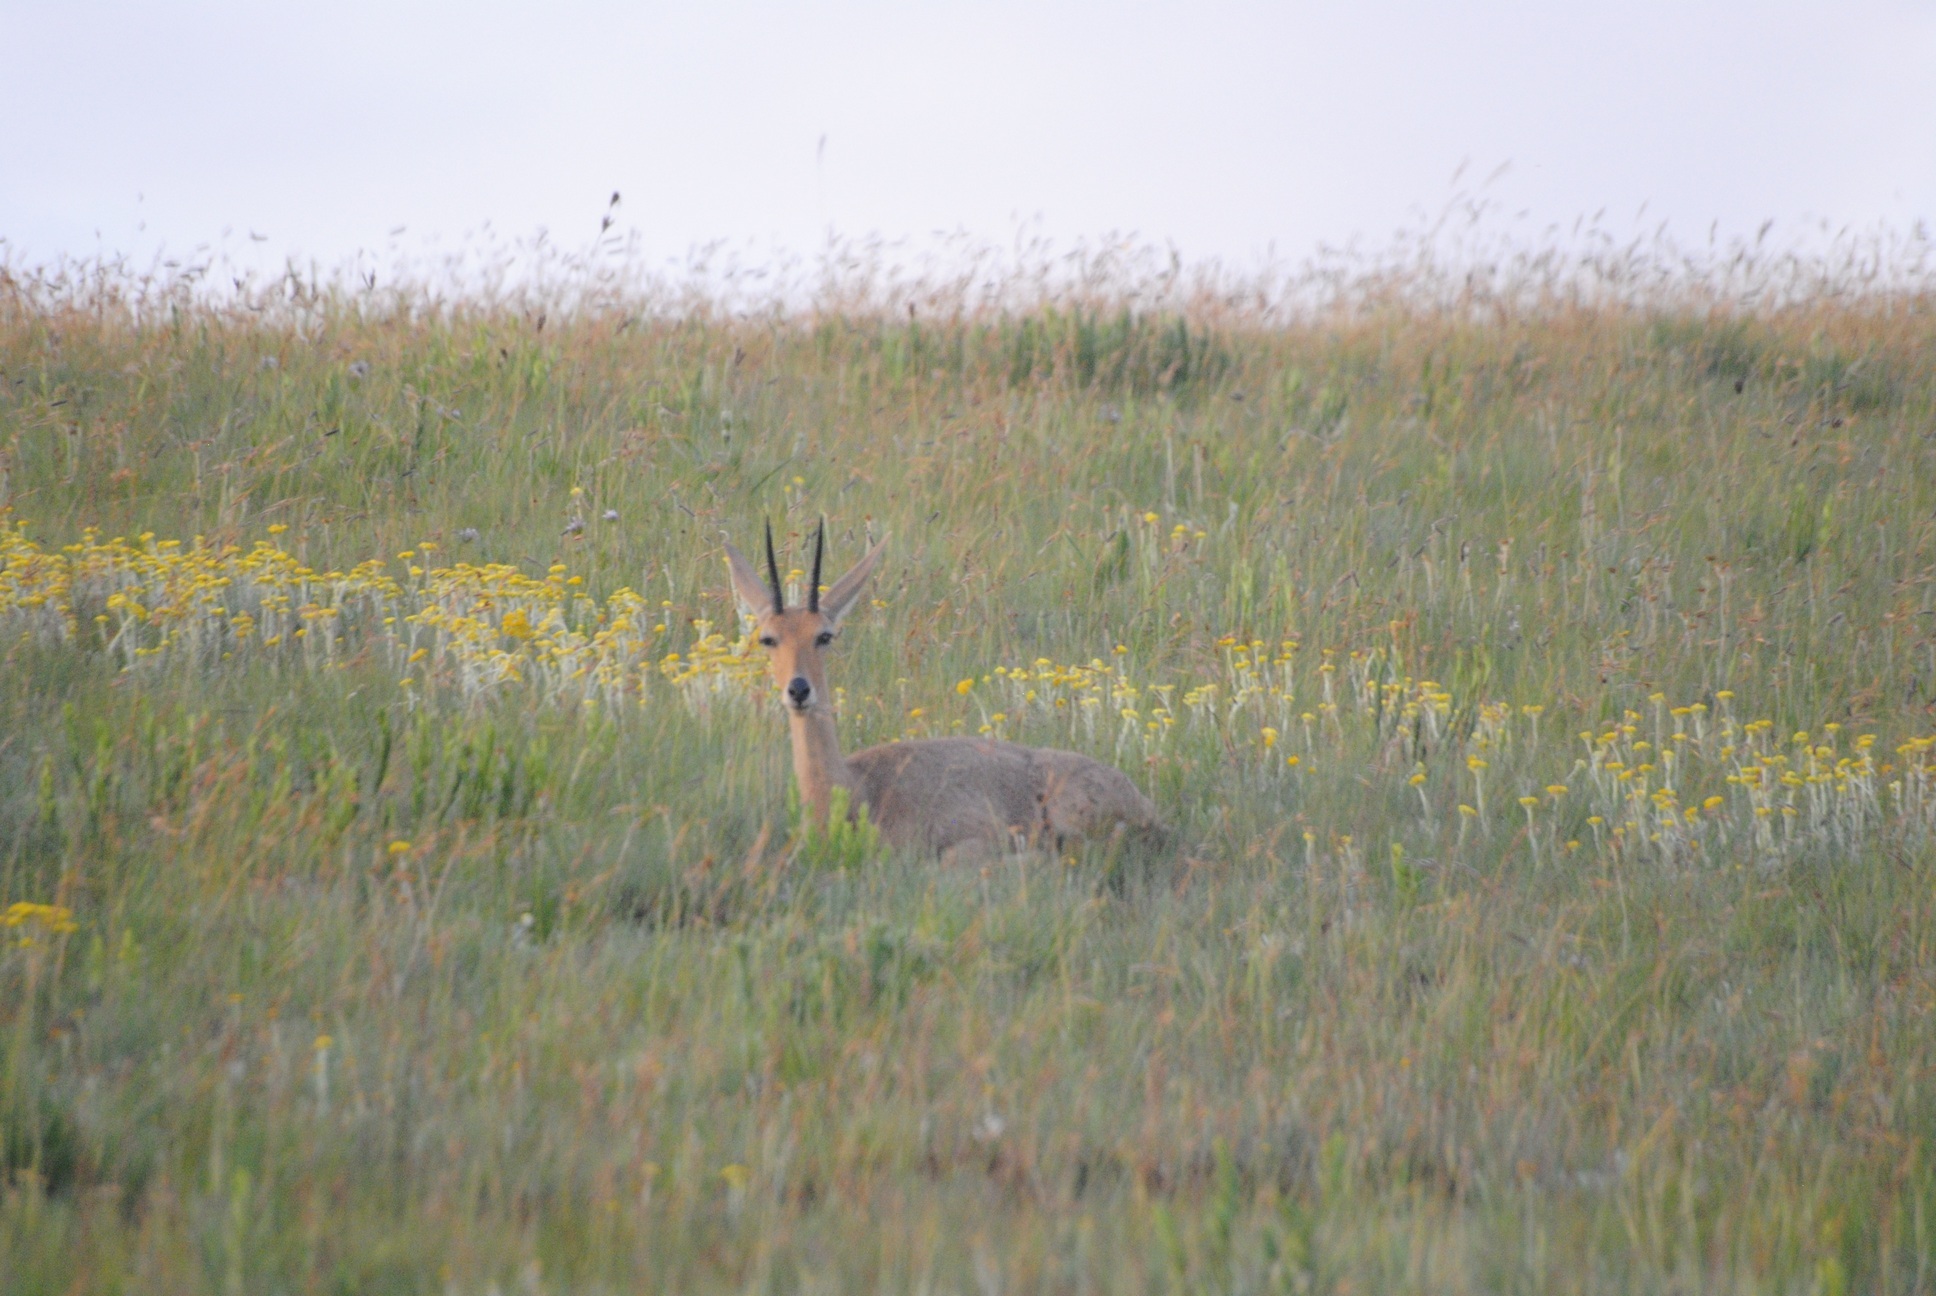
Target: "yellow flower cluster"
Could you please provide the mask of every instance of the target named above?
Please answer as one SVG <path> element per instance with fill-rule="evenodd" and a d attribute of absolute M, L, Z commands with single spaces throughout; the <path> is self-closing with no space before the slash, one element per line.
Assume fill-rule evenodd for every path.
<path fill-rule="evenodd" d="M 79 930 L 68 907 L 28 902 L 15 902 L 0 914 L 0 925 L 9 931 L 12 943 L 19 947 L 30 947 L 36 943 L 36 938 L 70 933 Z"/>
<path fill-rule="evenodd" d="M 644 698 L 651 677 L 662 678 L 689 702 L 699 706 L 720 693 L 742 689 L 760 679 L 765 666 L 746 638 L 730 643 L 703 618 L 691 622 L 695 637 L 685 652 L 665 651 L 670 603 L 653 608 L 633 590 L 621 587 L 601 603 L 583 591 L 581 578 L 557 563 L 540 580 L 503 565 L 473 566 L 461 563 L 422 572 L 416 591 L 418 610 L 405 616 L 404 667 L 421 669 L 425 682 L 448 681 L 470 696 L 511 684 L 528 684 L 549 702 L 613 704 Z"/>
<path fill-rule="evenodd" d="M 1771 720 L 1738 722 L 1730 711 L 1731 692 L 1717 695 L 1718 715 L 1702 702 L 1673 707 L 1656 694 L 1650 717 L 1629 709 L 1619 723 L 1579 735 L 1588 753 L 1576 766 L 1585 776 L 1595 812 L 1587 821 L 1596 836 L 1627 850 L 1674 857 L 1716 846 L 1745 845 L 1764 858 L 1781 856 L 1809 844 L 1848 845 L 1893 813 L 1903 825 L 1936 832 L 1936 766 L 1929 760 L 1936 738 L 1912 738 L 1895 747 L 1896 761 L 1878 760 L 1874 733 L 1845 734 L 1842 725 L 1829 723 L 1816 735 L 1802 730 L 1783 741 Z"/>
<path fill-rule="evenodd" d="M 1028 665 L 998 666 L 992 672 L 994 710 L 985 708 L 980 732 L 1001 735 L 1005 726 L 1021 720 L 1060 719 L 1064 731 L 1095 743 L 1105 724 L 1113 725 L 1117 756 L 1155 757 L 1166 751 L 1175 733 L 1219 736 L 1232 750 L 1267 757 L 1266 764 L 1278 772 L 1309 771 L 1322 745 L 1344 738 L 1346 724 L 1370 721 L 1373 731 L 1398 724 L 1435 742 L 1442 737 L 1452 705 L 1452 696 L 1432 680 L 1415 681 L 1387 670 L 1387 653 L 1378 649 L 1348 653 L 1340 669 L 1337 652 L 1326 649 L 1314 660 L 1299 656 L 1299 640 L 1219 639 L 1224 658 L 1215 677 L 1192 684 L 1143 684 L 1133 678 L 1124 656 L 1063 665 L 1043 657 Z M 1487 739 L 1510 709 L 1500 705 L 1480 709 L 1478 734 Z"/>
<path fill-rule="evenodd" d="M 640 656 L 639 599 L 628 590 L 615 595 L 608 615 L 560 565 L 553 565 L 544 578 L 532 578 L 510 565 L 461 563 L 427 570 L 414 561 L 433 562 L 433 552 L 406 551 L 399 557 L 411 563 L 415 609 L 403 617 L 404 666 L 416 682 L 449 682 L 465 695 L 475 696 L 509 684 L 530 683 L 554 698 L 567 691 L 580 697 L 625 689 L 625 668 Z"/>
<path fill-rule="evenodd" d="M 45 553 L 26 539 L 21 527 L 0 523 L 0 629 L 15 625 L 22 635 L 47 639 L 61 639 L 72 631 L 69 608 L 70 564 L 60 556 Z"/>
<path fill-rule="evenodd" d="M 636 592 L 622 588 L 600 603 L 560 564 L 538 579 L 504 565 L 437 564 L 438 546 L 428 541 L 398 555 L 404 575 L 395 578 L 384 560 L 370 560 L 346 572 L 313 570 L 268 540 L 249 549 L 139 537 L 106 539 L 89 529 L 79 542 L 49 553 L 27 539 L 21 526 L 0 524 L 0 637 L 70 641 L 91 625 L 105 651 L 126 670 L 170 660 L 220 661 L 244 650 L 319 667 L 353 659 L 364 646 L 374 650 L 416 688 L 449 687 L 470 698 L 513 684 L 529 685 L 550 702 L 610 702 L 643 696 L 648 677 L 660 676 L 693 701 L 756 682 L 764 667 L 745 639 L 730 644 L 704 621 L 693 623 L 697 638 L 685 652 L 667 651 L 669 603 L 652 610 Z"/>
<path fill-rule="evenodd" d="M 1777 744 L 1770 721 L 1739 723 L 1728 710 L 1731 692 L 1717 694 L 1718 716 L 1704 702 L 1675 707 L 1656 694 L 1653 720 L 1630 710 L 1622 722 L 1582 735 L 1588 749 L 1561 778 L 1540 750 L 1544 705 L 1485 702 L 1467 706 L 1454 732 L 1454 696 L 1436 681 L 1403 675 L 1396 654 L 1380 649 L 1299 656 L 1299 642 L 1228 639 L 1221 640 L 1223 667 L 1214 678 L 1187 686 L 1140 683 L 1122 658 L 1063 665 L 1043 657 L 1028 665 L 995 667 L 980 698 L 982 733 L 997 736 L 1022 723 L 1094 745 L 1113 736 L 1117 759 L 1162 757 L 1176 733 L 1214 736 L 1229 758 L 1295 778 L 1328 761 L 1355 759 L 1367 768 L 1409 763 L 1406 779 L 1429 821 L 1440 813 L 1428 791 L 1433 775 L 1409 753 L 1451 751 L 1451 768 L 1471 786 L 1440 802 L 1456 835 L 1491 825 L 1487 790 L 1501 784 L 1540 845 L 1577 849 L 1589 832 L 1600 848 L 1672 858 L 1717 848 L 1748 848 L 1767 859 L 1819 842 L 1847 844 L 1891 818 L 1901 826 L 1936 834 L 1936 737 L 1910 739 L 1895 748 L 1896 762 L 1879 762 L 1874 734 L 1847 735 L 1836 725 Z"/>
<path fill-rule="evenodd" d="M 150 532 L 132 543 L 120 537 L 104 540 L 90 528 L 77 543 L 50 554 L 27 540 L 20 526 L 0 525 L 0 634 L 67 642 L 91 625 L 106 652 L 126 668 L 182 654 L 195 661 L 222 660 L 243 646 L 298 651 L 314 665 L 330 658 L 355 621 L 380 621 L 402 593 L 380 562 L 365 563 L 346 573 L 312 571 L 286 552 L 264 541 L 252 549 L 156 539 Z"/>

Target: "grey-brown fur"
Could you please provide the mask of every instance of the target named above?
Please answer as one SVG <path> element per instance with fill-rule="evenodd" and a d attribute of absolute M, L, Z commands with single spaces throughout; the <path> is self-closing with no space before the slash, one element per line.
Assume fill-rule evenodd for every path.
<path fill-rule="evenodd" d="M 1077 839 L 1105 838 L 1120 830 L 1148 840 L 1166 835 L 1157 809 L 1120 770 L 1073 752 L 971 738 L 942 738 L 891 743 L 866 749 L 846 758 L 854 800 L 866 806 L 871 820 L 894 846 L 950 854 L 972 847 L 1062 849 Z"/>

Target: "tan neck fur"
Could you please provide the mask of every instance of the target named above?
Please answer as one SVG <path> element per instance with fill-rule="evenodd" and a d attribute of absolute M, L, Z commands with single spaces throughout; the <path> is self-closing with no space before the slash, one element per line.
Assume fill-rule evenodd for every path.
<path fill-rule="evenodd" d="M 813 823 L 827 824 L 832 789 L 836 786 L 852 788 L 851 774 L 839 746 L 835 716 L 831 708 L 816 707 L 806 713 L 793 713 L 789 718 L 793 763 L 801 801 L 809 808 Z"/>

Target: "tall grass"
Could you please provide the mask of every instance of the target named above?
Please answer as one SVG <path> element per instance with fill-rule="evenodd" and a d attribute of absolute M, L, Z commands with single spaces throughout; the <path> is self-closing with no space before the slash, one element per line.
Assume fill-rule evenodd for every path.
<path fill-rule="evenodd" d="M 1642 294 L 1493 291 L 1451 300 L 1421 271 L 1425 293 L 1372 290 L 1297 312 L 1228 290 L 1057 288 L 1026 300 L 864 292 L 753 312 L 596 294 L 567 305 L 306 289 L 228 300 L 13 274 L 0 294 L 0 445 L 8 535 L 0 608 L 0 1004 L 0 1271 L 7 1291 L 1260 1290 L 1906 1292 L 1936 1288 L 1936 851 L 1928 771 L 1936 711 L 1936 323 L 1924 291 L 1821 285 L 1743 306 L 1666 275 Z M 886 532 L 890 557 L 833 663 L 850 747 L 913 733 L 983 732 L 1083 748 L 1129 769 L 1180 829 L 1175 859 L 1022 858 L 970 870 L 814 840 L 790 817 L 783 722 L 739 662 L 718 543 L 773 519 L 791 563 L 823 514 L 838 562 Z M 600 689 L 571 684 L 596 634 L 624 623 Z"/>

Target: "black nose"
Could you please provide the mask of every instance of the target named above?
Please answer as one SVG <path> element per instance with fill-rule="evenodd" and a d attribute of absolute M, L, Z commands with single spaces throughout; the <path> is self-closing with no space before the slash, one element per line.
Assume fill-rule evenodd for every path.
<path fill-rule="evenodd" d="M 793 705 L 797 708 L 805 708 L 811 693 L 811 685 L 805 677 L 795 676 L 787 686 L 786 692 Z"/>

